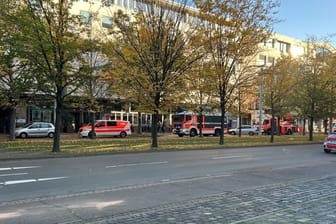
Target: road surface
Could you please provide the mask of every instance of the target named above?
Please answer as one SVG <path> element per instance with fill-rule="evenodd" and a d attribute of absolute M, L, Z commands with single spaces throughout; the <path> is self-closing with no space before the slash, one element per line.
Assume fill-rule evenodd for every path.
<path fill-rule="evenodd" d="M 195 150 L 168 152 L 124 154 L 66 158 L 9 161 L 0 163 L 0 223 L 44 223 L 166 223 L 258 223 L 262 221 L 266 223 L 336 223 L 336 217 L 333 213 L 336 207 L 336 176 L 334 171 L 336 167 L 336 154 L 324 154 L 321 145 L 302 145 L 295 146 L 259 147 L 210 150 Z"/>

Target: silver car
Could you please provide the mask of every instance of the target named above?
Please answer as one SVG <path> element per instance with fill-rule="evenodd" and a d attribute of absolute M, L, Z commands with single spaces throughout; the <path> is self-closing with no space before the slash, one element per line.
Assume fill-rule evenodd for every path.
<path fill-rule="evenodd" d="M 252 135 L 250 136 L 257 134 L 258 134 L 258 130 L 255 126 L 249 125 L 242 125 L 241 128 L 241 134 L 244 135 Z M 233 129 L 229 129 L 228 132 L 230 134 L 235 135 L 239 133 L 239 128 L 235 128 Z"/>
<path fill-rule="evenodd" d="M 48 137 L 52 138 L 53 137 L 55 132 L 55 128 L 53 124 L 44 122 L 32 122 L 34 123 L 29 123 L 22 127 L 15 130 L 15 133 L 17 137 L 25 138 L 30 137 Z"/>

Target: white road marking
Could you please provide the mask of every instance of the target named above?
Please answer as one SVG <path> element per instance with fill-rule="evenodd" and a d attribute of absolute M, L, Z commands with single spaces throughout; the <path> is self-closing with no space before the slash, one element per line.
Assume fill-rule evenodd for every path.
<path fill-rule="evenodd" d="M 105 168 L 110 168 L 125 167 L 134 166 L 149 165 L 153 165 L 166 164 L 169 162 L 167 161 L 162 161 L 158 162 L 154 162 L 142 163 L 124 164 L 116 165 L 109 166 L 105 166 Z"/>
<path fill-rule="evenodd" d="M 12 170 L 12 168 L 0 168 L 0 171 L 5 171 Z"/>
<path fill-rule="evenodd" d="M 169 179 L 162 179 L 161 182 L 169 182 L 171 180 Z"/>
<path fill-rule="evenodd" d="M 25 183 L 36 182 L 36 179 L 27 179 L 23 180 L 19 180 L 7 181 L 3 182 L 3 185 L 9 185 L 18 184 Z"/>
<path fill-rule="evenodd" d="M 38 178 L 37 181 L 44 181 L 55 180 L 69 178 L 67 177 L 52 177 L 50 178 Z"/>
<path fill-rule="evenodd" d="M 31 179 L 15 180 L 2 182 L 2 184 L 0 181 L 0 185 L 9 185 L 20 184 L 27 183 L 38 182 L 54 180 L 69 178 L 65 176 L 63 177 L 57 177 L 43 178 Z"/>
<path fill-rule="evenodd" d="M 27 175 L 29 173 L 13 173 L 11 174 L 0 174 L 0 177 L 13 176 L 23 175 Z"/>
<path fill-rule="evenodd" d="M 25 167 L 10 167 L 0 168 L 0 171 L 17 170 L 26 169 L 28 169 L 40 168 L 40 166 L 27 166 Z"/>
<path fill-rule="evenodd" d="M 215 160 L 220 159 L 226 159 L 241 158 L 247 158 L 250 156 L 224 156 L 222 157 L 212 157 L 211 159 Z"/>
<path fill-rule="evenodd" d="M 39 167 L 41 166 L 27 166 L 25 167 L 13 167 L 13 170 L 27 169 L 41 168 Z"/>

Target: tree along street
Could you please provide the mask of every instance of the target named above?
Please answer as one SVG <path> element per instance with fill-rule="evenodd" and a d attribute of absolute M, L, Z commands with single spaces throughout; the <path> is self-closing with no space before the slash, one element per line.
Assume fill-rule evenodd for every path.
<path fill-rule="evenodd" d="M 335 177 L 334 171 L 336 158 L 334 154 L 324 154 L 321 145 L 303 145 L 295 146 L 259 147 L 235 149 L 203 150 L 175 152 L 143 153 L 95 156 L 71 158 L 49 159 L 14 161 L 2 162 L 0 166 L 0 223 L 72 223 L 81 223 L 96 222 L 123 214 L 149 208 L 155 209 L 178 203 L 180 206 L 210 195 L 219 195 L 229 192 L 236 192 L 237 196 L 244 192 L 262 187 L 266 188 L 277 185 L 294 185 L 299 182 L 309 181 L 327 177 Z M 184 211 L 180 211 L 179 216 L 183 217 Z"/>

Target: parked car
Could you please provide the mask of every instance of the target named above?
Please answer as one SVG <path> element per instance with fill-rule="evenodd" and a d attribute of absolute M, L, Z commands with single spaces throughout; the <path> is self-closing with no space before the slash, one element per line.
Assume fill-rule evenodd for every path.
<path fill-rule="evenodd" d="M 329 135 L 325 138 L 323 146 L 324 150 L 324 152 L 329 153 L 333 151 L 336 151 L 336 134 L 331 134 Z"/>
<path fill-rule="evenodd" d="M 79 135 L 82 137 L 90 137 L 94 135 L 98 137 L 118 136 L 122 138 L 128 136 L 126 135 L 131 135 L 131 125 L 129 121 L 115 120 L 99 120 L 95 122 L 95 131 L 93 134 L 91 125 L 82 126 L 79 130 Z"/>
<path fill-rule="evenodd" d="M 53 124 L 52 123 L 42 122 L 32 122 L 34 123 L 29 123 L 20 128 L 17 128 L 15 131 L 15 135 L 18 137 L 24 138 L 31 137 L 48 137 L 52 138 L 53 137 L 55 132 L 55 128 Z"/>
<path fill-rule="evenodd" d="M 256 126 L 248 125 L 242 125 L 241 128 L 241 134 L 244 135 L 252 135 L 250 136 L 257 134 L 258 134 L 258 128 L 254 127 Z M 239 133 L 239 128 L 237 127 L 238 128 L 230 129 L 229 128 L 228 133 L 232 135 L 240 134 Z"/>

